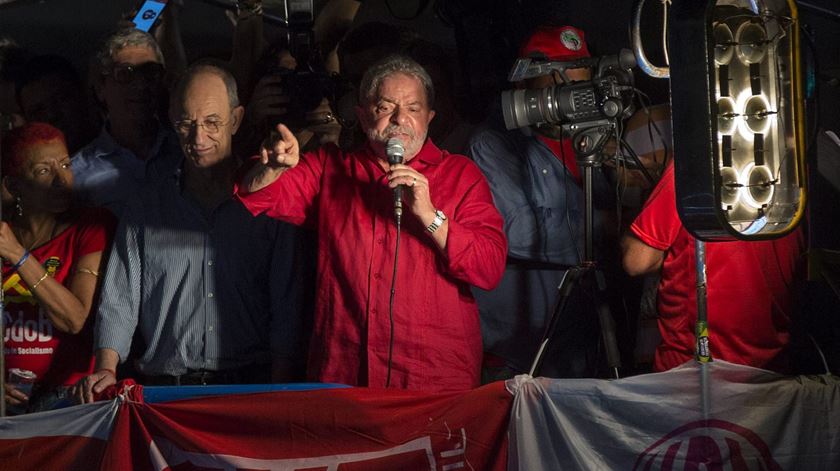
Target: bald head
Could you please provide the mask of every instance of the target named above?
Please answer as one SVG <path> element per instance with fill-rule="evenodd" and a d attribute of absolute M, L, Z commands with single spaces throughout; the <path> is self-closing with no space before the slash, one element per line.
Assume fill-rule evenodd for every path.
<path fill-rule="evenodd" d="M 239 104 L 236 92 L 236 84 L 231 74 L 221 67 L 210 64 L 199 64 L 190 68 L 183 78 L 178 83 L 170 112 L 170 117 L 178 134 L 182 149 L 188 162 L 199 168 L 214 167 L 232 154 L 232 137 L 238 130 L 244 111 Z"/>

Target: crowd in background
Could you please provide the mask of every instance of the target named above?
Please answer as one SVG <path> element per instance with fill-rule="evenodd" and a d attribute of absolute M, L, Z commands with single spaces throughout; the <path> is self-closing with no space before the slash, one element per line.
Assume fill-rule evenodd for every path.
<path fill-rule="evenodd" d="M 365 17 L 359 2 L 329 2 L 315 22 L 314 35 L 266 43 L 260 2 L 242 2 L 231 18 L 235 24 L 229 57 L 192 58 L 179 39 L 179 22 L 191 21 L 188 8 L 174 1 L 151 35 L 123 24 L 104 40 L 86 77 L 65 58 L 46 51 L 33 51 L 7 37 L 0 40 L 0 110 L 3 138 L 3 219 L 0 240 L 5 298 L 6 369 L 32 370 L 37 376 L 32 392 L 7 383 L 5 401 L 18 412 L 50 409 L 73 398 L 83 401 L 125 377 L 147 384 L 223 384 L 303 381 L 314 348 L 327 351 L 333 346 L 311 340 L 312 333 L 333 330 L 312 318 L 325 270 L 317 264 L 325 243 L 314 243 L 323 227 L 297 226 L 264 215 L 252 216 L 233 192 L 254 157 L 279 139 L 277 123 L 286 124 L 303 154 L 331 144 L 348 153 L 365 145 L 370 136 L 361 120 L 359 91 L 366 71 L 388 55 L 399 54 L 419 63 L 434 83 L 433 118 L 428 125 L 428 138 L 447 154 L 468 155 L 482 171 L 502 219 L 508 247 L 501 287 L 489 282 L 460 293 L 458 302 L 478 303 L 484 348 L 481 377 L 485 382 L 527 372 L 549 318 L 561 315 L 561 328 L 545 362 L 545 374 L 562 377 L 604 376 L 600 323 L 588 307 L 605 296 L 616 322 L 623 375 L 670 368 L 691 357 L 691 351 L 671 352 L 666 367 L 653 359 L 659 340 L 656 274 L 633 280 L 622 274 L 619 240 L 657 182 L 608 161 L 596 169 L 596 257 L 607 278 L 608 291 L 575 295 L 564 313 L 554 309 L 558 284 L 569 268 L 583 262 L 582 174 L 564 137 L 549 128 L 507 131 L 502 124 L 497 92 L 501 80 L 484 77 L 490 91 L 465 95 L 458 74 L 467 74 L 454 51 L 412 29 Z M 655 181 L 667 170 L 671 147 L 668 109 L 643 103 L 627 122 L 626 135 Z M 582 30 L 546 21 L 517 52 L 560 61 L 589 56 Z M 787 343 L 790 310 L 785 304 L 761 341 L 773 339 L 759 365 L 751 360 L 751 346 L 732 356 L 755 366 L 774 367 L 775 354 Z M 777 285 L 791 289 L 799 247 L 790 247 Z M 518 84 L 529 89 L 564 84 L 552 75 L 549 82 Z M 347 383 L 382 387 L 378 380 L 361 376 Z M 487 103 L 464 108 L 464 100 L 478 95 Z M 440 389 L 408 380 L 403 387 Z M 683 328 L 666 325 L 665 337 Z M 664 242 L 655 248 L 664 254 L 671 249 Z M 353 241 L 343 241 L 342 250 L 352 250 Z"/>

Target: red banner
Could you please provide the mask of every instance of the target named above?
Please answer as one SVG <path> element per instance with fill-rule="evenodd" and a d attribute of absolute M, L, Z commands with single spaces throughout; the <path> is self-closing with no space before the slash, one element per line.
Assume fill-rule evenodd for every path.
<path fill-rule="evenodd" d="M 136 469 L 179 470 L 216 469 L 325 470 L 337 471 L 368 470 L 452 470 L 459 469 L 504 470 L 507 462 L 507 428 L 512 399 L 501 381 L 469 392 L 432 394 L 357 388 L 234 395 L 151 404 L 129 399 L 121 407 L 100 469 Z"/>

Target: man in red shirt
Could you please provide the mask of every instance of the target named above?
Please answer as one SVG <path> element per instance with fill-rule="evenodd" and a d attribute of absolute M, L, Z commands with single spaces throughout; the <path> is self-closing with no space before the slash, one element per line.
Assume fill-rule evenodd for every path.
<path fill-rule="evenodd" d="M 793 309 L 792 293 L 799 267 L 803 241 L 799 230 L 787 236 L 767 241 L 706 242 L 707 307 L 711 354 L 716 359 L 783 372 L 789 367 L 785 349 L 790 337 L 791 314 Z M 622 241 L 624 269 L 631 275 L 640 275 L 662 269 L 658 293 L 659 327 L 663 340 L 655 352 L 654 370 L 660 371 L 668 370 L 692 359 L 694 355 L 694 328 L 697 317 L 696 282 L 694 239 L 681 224 L 677 213 L 673 165 L 669 165 L 641 212 Z"/>
<path fill-rule="evenodd" d="M 499 215 L 486 182 L 479 169 L 466 157 L 441 151 L 426 135 L 433 115 L 434 90 L 428 74 L 416 62 L 401 56 L 391 56 L 372 66 L 363 77 L 357 114 L 368 141 L 349 153 L 330 145 L 301 157 L 298 142 L 285 126 L 279 124 L 280 139 L 261 155 L 260 161 L 245 175 L 238 196 L 253 214 L 262 213 L 294 223 L 318 228 L 318 288 L 314 328 L 307 367 L 312 380 L 376 387 L 395 387 L 419 390 L 460 390 L 478 386 L 482 349 L 477 307 L 468 285 L 491 290 L 501 279 L 507 246 Z M 402 184 L 406 210 L 399 244 L 393 214 L 393 189 Z M 403 141 L 405 163 L 389 165 L 384 144 L 393 137 Z M 389 301 L 393 295 L 392 315 Z"/>

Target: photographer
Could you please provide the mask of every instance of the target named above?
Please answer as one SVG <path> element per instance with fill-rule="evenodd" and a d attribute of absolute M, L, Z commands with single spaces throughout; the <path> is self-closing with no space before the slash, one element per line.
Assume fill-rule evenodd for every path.
<path fill-rule="evenodd" d="M 304 151 L 313 150 L 328 142 L 338 142 L 341 127 L 331 110 L 328 98 L 332 94 L 333 78 L 327 74 L 317 53 L 313 51 L 308 57 L 295 58 L 287 41 L 279 41 L 269 48 L 257 64 L 255 74 L 257 81 L 247 108 L 241 136 L 236 140 L 237 154 L 242 155 L 253 155 L 258 153 L 263 139 L 281 122 L 287 125 L 297 137 Z"/>
<path fill-rule="evenodd" d="M 485 381 L 507 378 L 528 370 L 557 296 L 557 288 L 567 268 L 582 262 L 584 230 L 584 193 L 575 153 L 568 138 L 564 138 L 559 124 L 543 123 L 506 132 L 498 116 L 484 129 L 472 136 L 468 153 L 482 170 L 489 181 L 494 201 L 505 221 L 505 231 L 510 244 L 505 272 L 501 284 L 493 291 L 473 290 L 479 304 L 485 352 Z M 576 303 L 571 303 L 558 333 L 569 335 L 551 345 L 562 350 L 548 353 L 542 371 L 547 376 L 582 376 L 588 374 L 589 349 L 598 343 L 593 316 L 585 317 L 575 314 Z M 528 57 L 535 61 L 569 61 L 590 56 L 581 31 L 573 27 L 539 27 L 520 49 L 520 57 Z M 538 89 L 591 78 L 589 69 L 567 69 L 563 75 L 557 72 L 516 83 L 519 88 Z M 608 196 L 607 181 L 597 167 L 592 174 L 597 207 L 599 195 Z M 595 234 L 600 235 L 599 218 L 595 217 Z M 574 331 L 563 329 L 562 325 L 574 326 Z"/>

